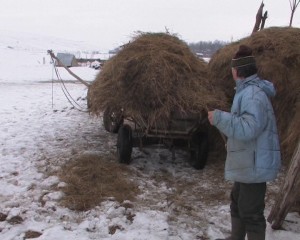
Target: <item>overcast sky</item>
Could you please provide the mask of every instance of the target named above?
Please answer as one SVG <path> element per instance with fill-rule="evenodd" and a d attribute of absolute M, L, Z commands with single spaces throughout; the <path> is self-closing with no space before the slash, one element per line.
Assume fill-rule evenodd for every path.
<path fill-rule="evenodd" d="M 100 51 L 106 52 L 128 42 L 136 31 L 163 32 L 167 29 L 172 33 L 176 33 L 183 40 L 189 43 L 193 42 L 221 40 L 226 41 L 237 40 L 250 34 L 254 25 L 256 13 L 262 0 L 0 0 L 0 30 L 10 30 L 14 32 L 34 33 L 34 34 L 54 36 L 62 38 L 82 41 L 96 45 Z M 264 10 L 268 12 L 268 18 L 266 22 L 266 27 L 275 26 L 288 26 L 291 10 L 289 0 L 264 0 L 265 5 Z M 293 27 L 300 27 L 300 5 L 294 16 Z"/>

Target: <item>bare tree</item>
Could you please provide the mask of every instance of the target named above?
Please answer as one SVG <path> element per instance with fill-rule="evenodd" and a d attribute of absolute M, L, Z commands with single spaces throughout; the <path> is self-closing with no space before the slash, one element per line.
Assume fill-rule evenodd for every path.
<path fill-rule="evenodd" d="M 295 11 L 298 6 L 300 2 L 300 0 L 289 0 L 290 4 L 291 12 L 291 14 L 289 26 L 291 27 L 292 25 L 292 23 Z"/>

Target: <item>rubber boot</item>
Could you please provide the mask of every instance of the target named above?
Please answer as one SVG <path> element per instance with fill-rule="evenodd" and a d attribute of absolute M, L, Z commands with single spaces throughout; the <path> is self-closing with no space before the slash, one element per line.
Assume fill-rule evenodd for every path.
<path fill-rule="evenodd" d="M 257 219 L 256 224 L 247 225 L 246 228 L 247 236 L 248 240 L 265 240 L 266 228 L 266 222 L 261 220 L 262 221 L 258 221 Z"/>
<path fill-rule="evenodd" d="M 257 228 L 255 232 L 253 231 L 249 232 L 251 231 L 247 231 L 247 236 L 248 240 L 265 240 L 265 228 L 261 227 L 262 228 Z"/>
<path fill-rule="evenodd" d="M 232 217 L 231 220 L 232 225 L 231 226 L 231 236 L 224 239 L 215 239 L 218 240 L 245 240 L 246 230 L 245 231 L 245 226 L 241 220 L 240 218 Z"/>

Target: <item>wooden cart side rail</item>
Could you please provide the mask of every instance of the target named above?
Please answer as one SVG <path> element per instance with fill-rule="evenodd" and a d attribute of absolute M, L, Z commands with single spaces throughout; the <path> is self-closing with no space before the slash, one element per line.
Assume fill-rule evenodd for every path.
<path fill-rule="evenodd" d="M 162 138 L 179 139 L 189 139 L 192 137 L 189 135 L 186 134 L 188 133 L 178 132 L 172 132 L 168 133 L 162 132 L 164 133 L 152 132 L 153 133 L 147 132 L 149 133 L 145 133 L 141 136 L 149 137 L 158 138 Z"/>

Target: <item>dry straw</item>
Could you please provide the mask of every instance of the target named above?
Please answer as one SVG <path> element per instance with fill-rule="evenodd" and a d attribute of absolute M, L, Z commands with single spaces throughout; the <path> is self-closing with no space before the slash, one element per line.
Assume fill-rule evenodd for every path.
<path fill-rule="evenodd" d="M 88 154 L 77 157 L 63 166 L 60 176 L 61 180 L 68 184 L 62 189 L 65 195 L 61 203 L 65 206 L 73 210 L 81 211 L 85 211 L 100 205 L 102 201 L 113 200 L 121 203 L 127 200 L 134 200 L 136 196 L 139 192 L 137 184 L 129 180 L 132 173 L 127 166 L 116 163 L 112 156 L 100 156 Z"/>
<path fill-rule="evenodd" d="M 234 94 L 234 81 L 232 80 L 230 63 L 233 56 L 240 44 L 245 44 L 250 46 L 253 50 L 253 54 L 256 58 L 257 62 L 259 75 L 263 78 L 269 80 L 274 83 L 277 91 L 276 97 L 272 100 L 277 119 L 282 148 L 283 156 L 284 161 L 289 162 L 300 136 L 300 28 L 277 28 L 269 28 L 258 32 L 251 36 L 236 42 L 230 44 L 219 50 L 212 58 L 208 66 L 209 77 L 211 81 L 221 87 L 225 93 L 229 104 L 231 102 Z"/>
<path fill-rule="evenodd" d="M 124 45 L 121 51 L 115 56 L 105 63 L 103 68 L 89 89 L 89 97 L 90 111 L 96 115 L 103 111 L 108 107 L 123 108 L 126 116 L 132 118 L 139 124 L 143 123 L 144 127 L 148 128 L 152 127 L 158 122 L 167 124 L 173 111 L 179 111 L 185 113 L 199 113 L 213 107 L 222 106 L 222 98 L 218 97 L 223 94 L 207 80 L 207 64 L 202 60 L 197 58 L 190 50 L 187 45 L 176 36 L 165 33 L 139 33 L 128 44 Z"/>

